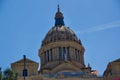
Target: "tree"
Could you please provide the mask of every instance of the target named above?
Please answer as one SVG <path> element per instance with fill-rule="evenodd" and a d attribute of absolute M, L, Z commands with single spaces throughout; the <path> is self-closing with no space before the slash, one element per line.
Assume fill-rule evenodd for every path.
<path fill-rule="evenodd" d="M 9 69 L 6 69 L 3 73 L 3 79 L 1 80 L 17 80 L 17 78 L 18 74 L 11 69 L 7 68 Z"/>
<path fill-rule="evenodd" d="M 2 80 L 2 68 L 0 66 L 0 80 Z"/>
<path fill-rule="evenodd" d="M 0 80 L 2 80 L 2 73 L 0 73 Z"/>

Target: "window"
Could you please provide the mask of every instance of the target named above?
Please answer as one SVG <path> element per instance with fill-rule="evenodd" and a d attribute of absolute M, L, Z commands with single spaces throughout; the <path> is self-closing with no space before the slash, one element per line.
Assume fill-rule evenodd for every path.
<path fill-rule="evenodd" d="M 70 59 L 70 54 L 69 47 L 67 47 L 67 58 Z"/>
<path fill-rule="evenodd" d="M 26 77 L 28 76 L 28 72 L 27 69 L 24 69 L 23 72 L 23 76 Z"/>
<path fill-rule="evenodd" d="M 77 54 L 77 49 L 75 49 L 75 50 L 76 62 L 78 57 Z"/>
<path fill-rule="evenodd" d="M 66 49 L 67 48 L 63 47 L 63 59 L 65 60 L 67 58 L 66 53 Z"/>
<path fill-rule="evenodd" d="M 80 61 L 80 51 L 76 49 L 75 49 L 76 61 Z"/>
<path fill-rule="evenodd" d="M 46 62 L 46 52 L 44 52 L 44 62 Z"/>
<path fill-rule="evenodd" d="M 80 51 L 78 49 L 78 56 L 77 54 L 78 58 L 78 61 L 80 61 Z"/>
<path fill-rule="evenodd" d="M 47 50 L 47 60 L 49 63 L 49 50 Z"/>
<path fill-rule="evenodd" d="M 59 47 L 59 60 L 62 60 L 62 49 L 63 48 Z"/>
<path fill-rule="evenodd" d="M 53 52 L 51 48 L 50 50 L 50 61 L 54 60 L 53 59 Z"/>

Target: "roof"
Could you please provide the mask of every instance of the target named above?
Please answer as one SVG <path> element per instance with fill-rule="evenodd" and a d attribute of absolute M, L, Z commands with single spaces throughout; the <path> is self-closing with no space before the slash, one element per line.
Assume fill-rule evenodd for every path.
<path fill-rule="evenodd" d="M 120 58 L 114 61 L 112 62 L 120 62 Z"/>
<path fill-rule="evenodd" d="M 54 42 L 59 41 L 73 41 L 79 43 L 81 45 L 82 45 L 80 40 L 78 39 L 76 35 L 69 27 L 63 26 L 55 26 L 53 27 L 49 30 L 42 43 L 42 45 L 43 45 Z"/>
<path fill-rule="evenodd" d="M 39 63 L 31 60 L 27 58 L 26 59 L 26 63 L 35 63 L 39 64 Z M 19 60 L 15 62 L 11 63 L 13 64 L 18 63 L 24 63 L 24 59 L 20 59 L 22 60 Z"/>

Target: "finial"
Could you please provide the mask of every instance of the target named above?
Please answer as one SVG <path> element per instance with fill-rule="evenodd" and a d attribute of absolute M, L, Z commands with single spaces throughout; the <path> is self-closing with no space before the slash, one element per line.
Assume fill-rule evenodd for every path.
<path fill-rule="evenodd" d="M 88 62 L 88 67 L 90 67 L 90 64 Z"/>
<path fill-rule="evenodd" d="M 59 3 L 58 6 L 58 10 L 55 15 L 55 26 L 59 25 L 60 26 L 64 25 L 64 20 L 63 22 L 64 17 L 62 13 L 60 12 Z"/>
<path fill-rule="evenodd" d="M 60 12 L 59 3 L 58 5 L 58 12 Z"/>

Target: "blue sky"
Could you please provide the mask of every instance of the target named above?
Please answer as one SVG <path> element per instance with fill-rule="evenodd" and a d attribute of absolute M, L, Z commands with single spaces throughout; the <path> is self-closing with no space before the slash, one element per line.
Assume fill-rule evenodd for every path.
<path fill-rule="evenodd" d="M 60 7 L 61 11 L 64 15 L 64 19 L 65 25 L 69 27 L 76 33 L 77 37 L 81 39 L 82 43 L 85 48 L 85 62 L 86 66 L 89 62 L 93 70 L 94 69 L 95 69 L 99 71 L 99 75 L 102 75 L 108 63 L 109 62 L 117 59 L 120 58 L 120 36 L 119 38 L 120 32 L 120 0 L 0 0 L 0 55 L 0 66 L 3 70 L 9 67 L 11 63 L 23 58 L 24 53 L 29 58 L 37 62 L 41 62 L 38 56 L 38 50 L 40 49 L 42 41 L 49 29 L 51 29 L 54 24 L 54 17 L 57 10 L 57 5 L 60 4 Z"/>

